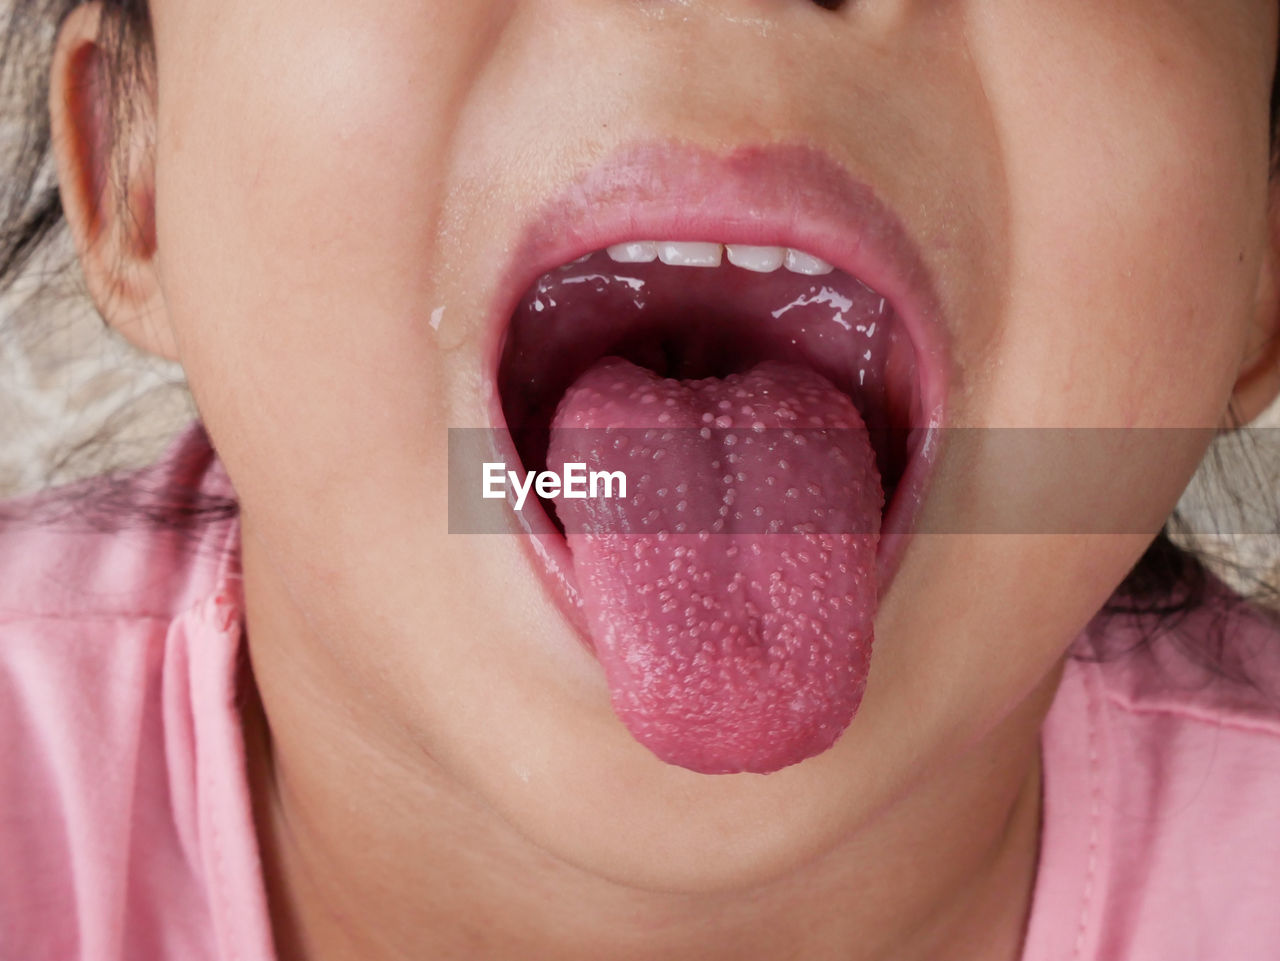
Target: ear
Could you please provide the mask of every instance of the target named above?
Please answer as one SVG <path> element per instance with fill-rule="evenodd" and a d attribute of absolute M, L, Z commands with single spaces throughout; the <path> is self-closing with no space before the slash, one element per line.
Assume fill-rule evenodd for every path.
<path fill-rule="evenodd" d="M 160 288 L 156 254 L 154 187 L 154 98 L 148 82 L 138 89 L 126 133 L 118 141 L 111 127 L 110 91 L 106 54 L 98 40 L 104 9 L 99 1 L 77 5 L 63 20 L 57 36 L 51 72 L 49 105 L 53 148 L 62 205 L 90 294 L 104 320 L 138 349 L 174 360 L 178 354 Z"/>
<path fill-rule="evenodd" d="M 1231 398 L 1229 412 L 1234 421 L 1225 427 L 1241 426 L 1254 420 L 1275 401 L 1280 392 L 1280 182 L 1273 179 L 1268 210 L 1268 240 L 1260 270 L 1255 298 L 1254 315 L 1242 364 Z"/>

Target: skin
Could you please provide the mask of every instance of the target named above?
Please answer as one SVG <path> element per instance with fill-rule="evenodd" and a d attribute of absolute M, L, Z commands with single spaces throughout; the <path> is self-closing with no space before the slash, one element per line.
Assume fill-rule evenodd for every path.
<path fill-rule="evenodd" d="M 1215 427 L 1233 403 L 1246 420 L 1277 393 L 1274 193 L 1268 182 L 1267 105 L 1278 33 L 1274 0 L 1112 0 L 849 4 L 836 14 L 799 0 L 579 4 L 536 0 L 355 4 L 345 0 L 153 0 L 157 69 L 130 135 L 106 155 L 96 4 L 79 7 L 59 32 L 51 100 L 62 197 L 91 293 L 107 321 L 145 350 L 178 359 L 242 502 L 247 633 L 257 694 L 245 715 L 251 787 L 282 958 L 608 958 L 1009 959 L 1018 955 L 1034 877 L 1040 796 L 1038 733 L 1068 645 L 1141 553 L 1151 534 L 917 536 L 880 610 L 870 685 L 856 721 L 831 751 L 771 775 L 702 776 L 657 761 L 613 717 L 599 670 L 554 608 L 516 539 L 447 535 L 445 427 L 485 425 L 480 328 L 498 270 L 524 216 L 565 181 L 621 143 L 667 136 L 721 149 L 766 140 L 816 143 L 876 189 L 919 242 L 943 303 L 955 358 L 953 425 Z M 1041 480 L 1036 497 L 1072 494 L 1098 516 L 1136 518 L 1153 533 L 1200 460 L 1208 435 L 1191 431 L 1136 450 L 1110 448 Z M 928 510 L 937 515 L 990 502 L 997 464 L 980 456 L 963 467 L 945 460 Z M 95 190 L 109 164 L 131 173 L 129 191 Z"/>

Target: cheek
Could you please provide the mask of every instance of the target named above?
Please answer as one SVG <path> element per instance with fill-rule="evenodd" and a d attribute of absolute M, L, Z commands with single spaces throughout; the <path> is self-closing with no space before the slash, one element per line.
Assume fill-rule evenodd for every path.
<path fill-rule="evenodd" d="M 1233 381 L 1252 304 L 1265 230 L 1266 189 L 1265 66 L 1271 58 L 1256 36 L 1246 40 L 1245 4 L 1216 4 L 1211 12 L 1164 0 L 1130 4 L 1076 3 L 1048 17 L 1041 5 L 991 4 L 975 17 L 975 39 L 1006 161 L 1011 287 L 991 369 L 972 386 L 984 392 L 991 423 L 1202 426 L 1217 423 Z"/>
<path fill-rule="evenodd" d="M 406 450 L 429 445 L 428 427 L 443 419 L 442 357 L 430 323 L 458 272 L 456 244 L 441 241 L 440 208 L 448 187 L 447 131 L 455 124 L 478 45 L 484 45 L 488 5 L 383 2 L 375 9 L 346 2 L 222 2 L 169 4 L 157 18 L 161 104 L 158 167 L 158 231 L 169 306 L 192 389 L 250 512 L 261 499 L 283 500 L 292 490 L 337 490 L 388 457 L 387 436 L 401 441 L 401 459 L 443 466 L 443 458 L 406 457 Z M 403 491 L 405 504 L 419 501 L 418 491 Z M 419 473 L 405 484 L 433 483 Z M 342 457 L 334 457 L 333 439 L 341 439 Z"/>
<path fill-rule="evenodd" d="M 1083 3 L 969 3 L 971 48 L 1004 162 L 999 172 L 1008 279 L 994 317 L 982 319 L 986 342 L 961 329 L 964 383 L 953 423 L 1027 430 L 950 431 L 948 457 L 922 521 L 925 533 L 881 616 L 895 637 L 882 639 L 877 669 L 890 692 L 903 677 L 945 705 L 938 715 L 956 717 L 1001 690 L 1014 702 L 1108 597 L 1171 510 L 1200 458 L 1228 399 L 1250 320 L 1265 235 L 1267 152 L 1265 121 L 1275 34 L 1274 10 L 1260 31 L 1262 3 L 1212 4 L 1200 11 L 1176 0 Z"/>

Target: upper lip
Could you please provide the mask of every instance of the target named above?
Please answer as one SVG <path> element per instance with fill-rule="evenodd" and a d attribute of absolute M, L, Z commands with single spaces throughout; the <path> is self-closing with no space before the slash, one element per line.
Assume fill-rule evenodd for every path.
<path fill-rule="evenodd" d="M 927 430 L 919 463 L 910 464 L 887 510 L 877 559 L 879 592 L 886 590 L 900 560 L 938 457 L 937 434 L 944 423 L 953 362 L 944 316 L 923 257 L 902 221 L 874 192 L 826 152 L 803 143 L 749 144 L 724 153 L 680 141 L 644 141 L 623 147 L 592 166 L 531 212 L 500 279 L 483 332 L 491 424 L 505 428 L 497 371 L 508 324 L 521 298 L 540 276 L 583 255 L 628 240 L 697 241 L 792 247 L 816 255 L 871 287 L 888 300 L 915 347 L 921 422 L 903 425 Z M 551 532 L 550 524 L 534 522 L 533 531 Z"/>
<path fill-rule="evenodd" d="M 814 254 L 878 291 L 889 301 L 915 346 L 923 422 L 909 426 L 930 428 L 943 426 L 951 358 L 942 312 L 920 251 L 897 215 L 826 152 L 804 144 L 746 145 L 725 154 L 683 142 L 639 142 L 607 156 L 533 211 L 501 277 L 485 329 L 487 373 L 491 389 L 490 409 L 496 424 L 504 424 L 495 377 L 507 324 L 524 292 L 543 274 L 588 253 L 627 240 L 709 241 L 790 247 Z"/>

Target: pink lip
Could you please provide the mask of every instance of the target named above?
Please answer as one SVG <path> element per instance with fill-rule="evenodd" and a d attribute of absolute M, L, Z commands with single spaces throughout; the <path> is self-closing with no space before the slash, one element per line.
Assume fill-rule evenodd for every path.
<path fill-rule="evenodd" d="M 823 258 L 883 294 L 894 308 L 915 346 L 923 422 L 911 425 L 928 429 L 920 452 L 912 458 L 886 514 L 877 560 L 879 594 L 883 596 L 896 572 L 935 467 L 951 377 L 951 360 L 942 312 L 920 252 L 899 219 L 873 192 L 824 152 L 802 144 L 747 145 L 723 155 L 685 142 L 642 142 L 621 149 L 588 170 L 534 212 L 512 254 L 493 301 L 486 329 L 486 367 L 492 423 L 506 428 L 497 382 L 497 369 L 507 325 L 522 295 L 541 275 L 583 255 L 626 240 L 708 241 L 794 247 Z M 566 544 L 543 511 L 522 511 L 531 546 L 579 633 L 587 639 Z M 504 429 L 497 454 L 511 464 L 519 459 Z"/>

